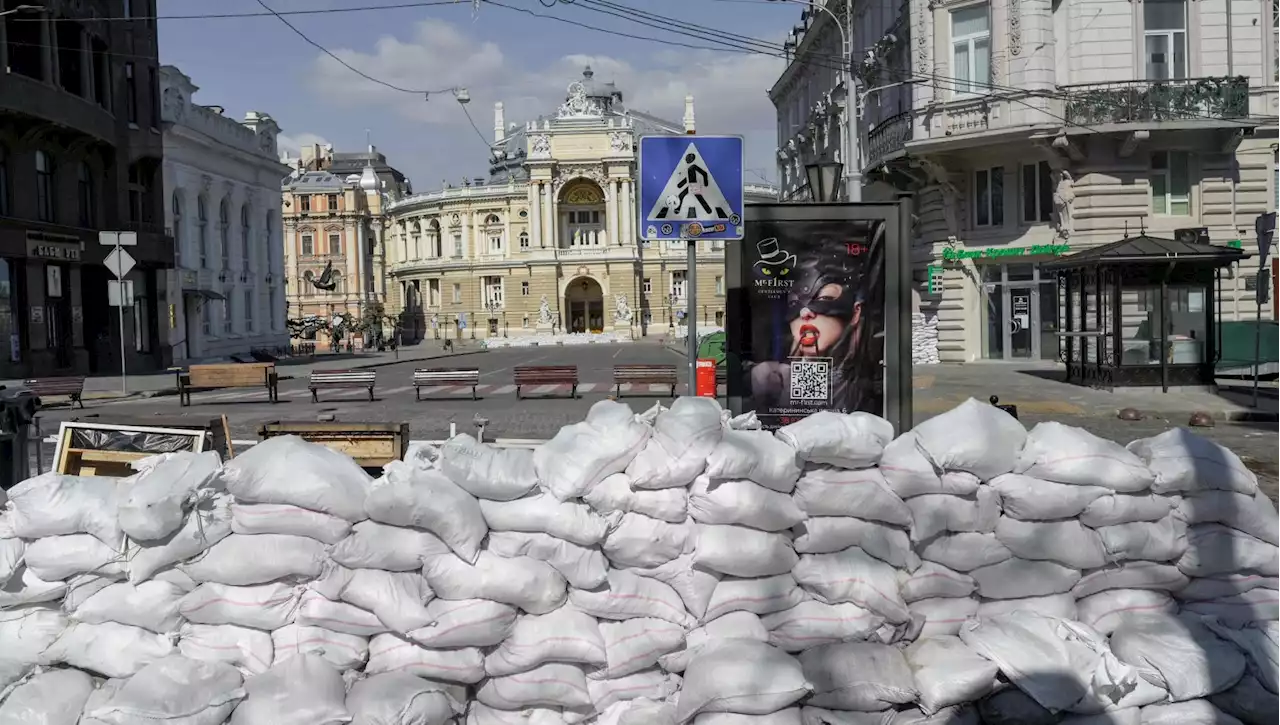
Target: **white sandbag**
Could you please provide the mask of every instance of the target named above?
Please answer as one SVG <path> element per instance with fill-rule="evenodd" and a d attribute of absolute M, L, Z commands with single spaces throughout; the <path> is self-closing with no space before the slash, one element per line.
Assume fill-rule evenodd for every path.
<path fill-rule="evenodd" d="M 277 534 L 233 535 L 221 540 L 197 557 L 178 566 L 179 570 L 198 582 L 211 582 L 239 586 L 261 584 L 286 578 L 300 580 L 315 578 L 321 574 L 328 557 L 324 544 L 312 538 Z"/>
<path fill-rule="evenodd" d="M 1175 592 L 1182 589 L 1191 581 L 1172 564 L 1152 562 L 1135 561 L 1088 571 L 1072 588 L 1071 593 L 1078 599 L 1112 589 L 1147 589 L 1160 591 Z"/>
<path fill-rule="evenodd" d="M 452 551 L 468 563 L 474 563 L 487 530 L 483 514 L 475 498 L 438 471 L 419 468 L 402 461 L 392 461 L 384 467 L 385 474 L 373 482 L 365 504 L 365 510 L 370 519 L 390 525 L 415 528 L 429 531 L 447 544 Z"/>
<path fill-rule="evenodd" d="M 691 553 L 659 566 L 650 568 L 632 568 L 631 572 L 640 576 L 654 579 L 672 588 L 677 594 L 688 612 L 698 619 L 702 619 L 707 612 L 709 604 L 722 577 L 719 573 L 693 567 L 694 558 Z"/>
<path fill-rule="evenodd" d="M 661 412 L 653 422 L 653 435 L 626 468 L 626 473 L 636 490 L 656 490 L 688 486 L 705 467 L 708 456 L 722 438 L 723 428 L 720 418 L 721 407 L 714 399 L 691 396 L 676 398 L 669 410 Z"/>
<path fill-rule="evenodd" d="M 373 613 L 347 603 L 330 600 L 316 591 L 308 589 L 301 596 L 294 622 L 300 625 L 327 628 L 335 631 L 358 636 L 368 637 L 389 631 L 387 626 Z"/>
<path fill-rule="evenodd" d="M 648 441 L 652 428 L 638 420 L 628 405 L 609 400 L 603 400 L 593 404 L 584 421 L 562 427 L 553 438 L 534 450 L 533 463 L 541 487 L 557 500 L 564 501 L 580 497 L 608 475 L 623 472 Z"/>
<path fill-rule="evenodd" d="M 341 671 L 361 668 L 368 658 L 368 638 L 319 627 L 290 624 L 271 633 L 273 648 L 273 667 L 292 657 L 308 653 L 318 655 Z"/>
<path fill-rule="evenodd" d="M 1077 517 L 1096 500 L 1110 493 L 1110 489 L 1099 486 L 1058 483 L 1018 473 L 1008 473 L 991 479 L 990 486 L 999 494 L 1001 507 L 1005 516 L 1016 519 L 1030 521 L 1053 520 Z"/>
<path fill-rule="evenodd" d="M 1145 491 L 1155 482 L 1155 475 L 1139 457 L 1119 444 L 1099 437 L 1084 429 L 1051 421 L 1038 424 L 1029 432 L 1014 468 L 1014 472 L 1054 482 L 1086 486 L 1100 486 L 1114 491 L 1127 492 Z"/>
<path fill-rule="evenodd" d="M 899 710 L 893 714 L 892 725 L 980 725 L 981 721 L 976 707 L 971 704 L 967 703 L 946 708 L 930 715 L 925 713 L 918 707 Z"/>
<path fill-rule="evenodd" d="M 566 580 L 553 568 L 544 562 L 528 557 L 505 558 L 486 551 L 480 553 L 474 566 L 451 554 L 433 557 L 424 562 L 423 576 L 437 597 L 450 600 L 487 599 L 516 606 L 532 614 L 543 614 L 560 606 L 566 599 Z"/>
<path fill-rule="evenodd" d="M 838 553 L 803 555 L 792 572 L 798 584 L 817 599 L 829 604 L 852 603 L 883 616 L 889 623 L 897 624 L 907 622 L 910 615 L 898 592 L 896 573 L 892 567 L 855 547 Z"/>
<path fill-rule="evenodd" d="M 1026 522 L 1001 516 L 994 535 L 1013 555 L 1025 559 L 1053 561 L 1081 570 L 1101 567 L 1109 563 L 1100 538 L 1096 531 L 1083 526 L 1076 520 L 1045 522 Z"/>
<path fill-rule="evenodd" d="M 141 722 L 174 725 L 220 725 L 225 722 L 240 701 L 246 697 L 241 674 L 233 667 L 224 663 L 196 660 L 175 654 L 149 664 L 118 688 L 105 703 L 88 712 L 89 716 L 113 725 L 133 725 Z"/>
<path fill-rule="evenodd" d="M 659 664 L 667 672 L 682 673 L 687 667 L 689 661 L 702 650 L 719 644 L 727 640 L 744 639 L 768 643 L 770 636 L 760 617 L 747 611 L 735 611 L 708 622 L 703 626 L 689 631 L 685 639 L 685 648 L 659 657 Z"/>
<path fill-rule="evenodd" d="M 425 627 L 410 632 L 404 637 L 428 648 L 486 647 L 496 645 L 504 641 L 517 619 L 517 610 L 511 606 L 487 600 L 467 600 L 453 601 L 435 598 L 426 607 L 433 621 Z"/>
<path fill-rule="evenodd" d="M 900 576 L 900 592 L 904 601 L 908 603 L 930 598 L 950 598 L 967 597 L 976 592 L 977 584 L 971 575 L 954 571 L 942 565 L 931 562 L 923 562 L 918 569 L 910 573 L 902 572 Z"/>
<path fill-rule="evenodd" d="M 992 533 L 965 532 L 940 535 L 918 547 L 917 552 L 921 559 L 939 564 L 958 572 L 968 572 L 980 567 L 996 564 L 1015 555 Z"/>
<path fill-rule="evenodd" d="M 1170 561 L 1179 558 L 1187 549 L 1186 524 L 1172 514 L 1157 522 L 1137 522 L 1104 527 L 1096 529 L 1107 557 L 1111 562 L 1138 561 Z"/>
<path fill-rule="evenodd" d="M 811 516 L 851 516 L 906 527 L 911 525 L 911 510 L 889 487 L 880 468 L 849 470 L 826 467 L 806 467 L 796 485 L 793 499 L 800 510 Z"/>
<path fill-rule="evenodd" d="M 6 538 L 0 536 L 0 586 L 6 584 L 18 568 L 22 564 L 25 551 L 25 542 L 16 537 Z"/>
<path fill-rule="evenodd" d="M 969 472 L 985 481 L 1012 471 L 1027 435 L 1025 428 L 1014 418 L 995 406 L 970 398 L 956 408 L 918 424 L 913 430 L 918 438 L 920 447 L 937 469 Z"/>
<path fill-rule="evenodd" d="M 350 576 L 337 594 L 340 600 L 373 613 L 390 631 L 404 633 L 427 625 L 432 621 L 425 604 L 434 596 L 426 582 L 417 572 L 392 572 L 373 569 L 349 570 Z"/>
<path fill-rule="evenodd" d="M 565 606 L 546 614 L 521 616 L 497 649 L 486 656 L 484 665 L 486 674 L 491 677 L 511 675 L 529 671 L 547 662 L 570 662 L 602 667 L 607 662 L 605 642 L 595 618 L 570 606 Z"/>
<path fill-rule="evenodd" d="M 1149 614 L 1173 614 L 1177 612 L 1178 605 L 1166 592 L 1141 589 L 1110 589 L 1078 600 L 1076 604 L 1078 620 L 1088 625 L 1101 634 L 1108 635 L 1121 625 L 1125 618 Z"/>
<path fill-rule="evenodd" d="M 0 706 L 0 725 L 75 725 L 79 722 L 85 704 L 94 689 L 93 678 L 83 672 L 67 669 L 43 671 L 16 686 Z"/>
<path fill-rule="evenodd" d="M 722 526 L 698 525 L 697 542 L 694 558 L 695 565 L 732 576 L 757 577 L 778 575 L 791 570 L 798 560 L 789 532 L 785 533 L 775 533 L 737 526 Z"/>
<path fill-rule="evenodd" d="M 823 645 L 851 641 L 862 641 L 870 638 L 884 622 L 883 618 L 852 603 L 830 604 L 810 600 L 800 603 L 789 609 L 763 616 L 760 621 L 768 631 L 768 643 L 789 652 L 796 652 Z"/>
<path fill-rule="evenodd" d="M 466 725 L 575 725 L 585 719 L 585 713 L 571 710 L 566 711 L 558 708 L 527 708 L 515 711 L 504 710 L 493 708 L 478 702 L 472 702 L 468 709 Z"/>
<path fill-rule="evenodd" d="M 1280 619 L 1280 592 L 1269 589 L 1257 588 L 1245 592 L 1205 601 L 1183 602 L 1183 611 L 1220 619 L 1225 624 L 1232 627 L 1243 627 L 1253 624 L 1262 624 Z"/>
<path fill-rule="evenodd" d="M 227 495 L 217 495 L 196 505 L 189 513 L 184 522 L 175 532 L 164 538 L 151 542 L 133 542 L 128 553 L 128 580 L 135 585 L 152 578 L 160 571 L 175 564 L 195 557 L 231 535 L 231 497 Z"/>
<path fill-rule="evenodd" d="M 520 498 L 533 491 L 537 486 L 537 476 L 533 463 L 533 451 L 516 448 L 498 448 L 479 442 L 473 437 L 465 433 L 452 437 L 440 448 L 438 464 L 439 470 L 456 484 L 476 498 L 504 501 Z"/>
<path fill-rule="evenodd" d="M 794 449 L 800 459 L 811 463 L 831 465 L 851 469 L 871 467 L 878 462 L 885 446 L 894 438 L 893 425 L 884 419 L 866 412 L 840 413 L 829 411 L 820 411 L 778 429 L 775 435 Z"/>
<path fill-rule="evenodd" d="M 327 544 L 336 544 L 351 534 L 352 526 L 350 522 L 332 515 L 285 504 L 249 504 L 236 502 L 231 504 L 232 532 L 238 534 L 280 534 L 309 537 Z"/>
<path fill-rule="evenodd" d="M 960 598 L 948 597 L 917 600 L 908 605 L 912 620 L 920 623 L 919 637 L 924 638 L 956 635 L 967 619 L 976 615 L 981 604 L 974 598 Z"/>
<path fill-rule="evenodd" d="M 118 519 L 119 479 L 104 477 L 80 477 L 49 472 L 25 480 L 8 490 L 9 524 L 17 536 L 26 539 L 85 533 L 92 535 L 107 546 L 119 549 L 124 538 Z"/>
<path fill-rule="evenodd" d="M 1173 702 L 1203 698 L 1229 688 L 1239 680 L 1245 669 L 1245 657 L 1235 646 L 1217 637 L 1194 615 L 1149 614 L 1124 618 L 1110 636 L 1110 646 L 1118 658 L 1137 668 L 1143 679 L 1167 690 Z"/>
<path fill-rule="evenodd" d="M 240 587 L 205 582 L 180 600 L 178 606 L 183 618 L 193 623 L 216 625 L 228 624 L 270 631 L 281 627 L 293 621 L 303 588 L 282 583 L 274 583 L 256 586 Z"/>
<path fill-rule="evenodd" d="M 806 702 L 814 706 L 842 710 L 879 711 L 914 702 L 919 694 L 915 687 L 911 671 L 901 650 L 886 645 L 856 642 L 825 645 L 805 651 L 798 656 L 805 678 L 813 687 L 813 694 Z"/>
<path fill-rule="evenodd" d="M 738 611 L 762 615 L 789 609 L 810 598 L 809 594 L 802 590 L 791 572 L 771 577 L 747 578 L 725 577 L 718 582 L 705 610 L 704 621 L 710 621 Z"/>
<path fill-rule="evenodd" d="M 642 698 L 615 703 L 600 714 L 595 725 L 676 725 L 674 704 L 671 697 L 661 702 Z M 540 725 L 530 720 L 527 725 Z M 491 725 L 508 725 L 505 723 L 495 723 Z M 478 725 L 469 721 L 466 725 Z M 526 725 L 525 721 L 515 725 Z"/>
<path fill-rule="evenodd" d="M 114 622 L 140 627 L 159 634 L 175 633 L 183 623 L 178 604 L 187 593 L 182 587 L 167 581 L 153 580 L 134 585 L 122 582 L 109 585 L 91 596 L 69 613 L 75 621 L 90 623 Z"/>
<path fill-rule="evenodd" d="M 563 502 L 548 494 L 541 494 L 506 502 L 480 500 L 479 504 L 488 525 L 494 532 L 509 531 L 531 533 L 543 533 L 584 546 L 592 546 L 601 542 L 608 532 L 609 520 L 595 513 L 586 505 L 575 502 Z"/>
<path fill-rule="evenodd" d="M 1280 699 L 1272 692 L 1263 687 L 1255 677 L 1246 673 L 1235 686 L 1209 697 L 1210 701 L 1221 710 L 1237 718 L 1246 725 L 1270 725 L 1280 721 Z"/>
<path fill-rule="evenodd" d="M 977 708 L 984 725 L 1057 725 L 1062 719 L 1061 713 L 1052 713 L 1044 708 L 1033 698 L 1016 687 L 1006 686 L 978 701 Z"/>
<path fill-rule="evenodd" d="M 594 709 L 598 712 L 603 713 L 615 704 L 643 698 L 652 701 L 666 700 L 679 692 L 680 680 L 679 676 L 652 668 L 623 677 L 612 679 L 592 679 L 589 675 L 587 685 Z"/>
<path fill-rule="evenodd" d="M 139 628 L 112 622 L 98 624 L 72 623 L 41 655 L 42 664 L 65 664 L 109 677 L 129 677 L 135 674 L 145 665 L 167 656 L 173 651 L 175 637 L 160 635 Z"/>
<path fill-rule="evenodd" d="M 186 510 L 196 503 L 199 496 L 211 494 L 213 490 L 206 488 L 220 468 L 221 463 L 217 452 L 210 451 L 202 453 L 182 452 L 167 453 L 138 461 L 132 465 L 140 472 L 120 482 L 118 512 L 119 524 L 124 533 L 134 540 L 154 540 L 163 538 L 176 531 L 183 522 Z"/>
<path fill-rule="evenodd" d="M 1086 526 L 1094 528 L 1145 521 L 1158 521 L 1166 517 L 1176 507 L 1177 501 L 1176 497 L 1144 493 L 1115 493 L 1101 496 L 1088 505 L 1079 517 L 1080 522 Z"/>
<path fill-rule="evenodd" d="M 792 707 L 771 713 L 759 715 L 745 715 L 736 713 L 718 712 L 701 714 L 692 721 L 694 725 L 803 725 L 800 707 Z"/>
<path fill-rule="evenodd" d="M 245 681 L 244 687 L 247 697 L 236 707 L 229 725 L 342 725 L 351 721 L 351 716 L 345 704 L 346 688 L 340 672 L 318 655 L 305 654 L 287 660 L 265 672 Z"/>
<path fill-rule="evenodd" d="M 956 636 L 940 636 L 918 639 L 902 652 L 913 674 L 915 686 L 919 693 L 919 707 L 925 714 L 932 714 L 950 706 L 977 701 L 991 692 L 994 688 L 999 670 L 996 664 L 978 655 L 970 649 Z"/>
<path fill-rule="evenodd" d="M 761 430 L 729 430 L 708 457 L 705 475 L 714 479 L 746 479 L 781 493 L 791 493 L 801 472 L 795 449 L 769 432 Z"/>
<path fill-rule="evenodd" d="M 608 563 L 600 549 L 580 545 L 542 533 L 531 533 L 496 531 L 490 533 L 486 549 L 491 553 L 507 558 L 526 557 L 545 562 L 558 571 L 574 587 L 586 589 L 595 588 L 605 582 Z"/>
<path fill-rule="evenodd" d="M 1191 493 L 1182 497 L 1178 504 L 1176 512 L 1179 518 L 1189 524 L 1220 523 L 1243 532 L 1274 545 L 1280 544 L 1280 521 L 1274 503 L 1262 490 L 1251 495 L 1219 490 L 1209 490 Z"/>
<path fill-rule="evenodd" d="M 1150 683 L 1141 677 L 1137 677 L 1135 686 L 1126 692 L 1107 692 L 1094 687 L 1078 702 L 1069 708 L 1070 715 L 1066 717 L 1068 721 L 1079 715 L 1094 716 L 1121 713 L 1155 703 L 1168 701 L 1168 692 L 1162 688 Z M 1101 723 L 1111 723 L 1108 719 L 1102 718 Z"/>
<path fill-rule="evenodd" d="M 794 548 L 799 553 L 831 553 L 858 546 L 865 552 L 895 567 L 914 571 L 921 562 L 912 550 L 910 540 L 906 530 L 871 521 L 856 518 L 827 516 L 810 518 L 794 527 Z"/>
<path fill-rule="evenodd" d="M 789 496 L 745 480 L 714 480 L 704 475 L 696 478 L 688 496 L 688 506 L 689 516 L 699 523 L 715 525 L 739 525 L 767 531 L 780 531 L 791 527 L 806 519 L 806 515 Z"/>
<path fill-rule="evenodd" d="M 264 672 L 271 667 L 274 659 L 274 647 L 270 632 L 233 625 L 208 625 L 187 623 L 181 628 L 177 650 L 185 657 L 195 660 L 225 663 L 234 667 L 247 677 Z"/>
<path fill-rule="evenodd" d="M 906 502 L 912 514 L 911 535 L 913 541 L 925 541 L 943 533 L 964 532 L 990 533 L 994 531 L 1000 516 L 1000 501 L 998 493 L 988 486 L 980 486 L 972 497 L 963 497 L 941 494 L 916 496 Z"/>
<path fill-rule="evenodd" d="M 1010 599 L 1052 595 L 1071 591 L 1073 586 L 1080 580 L 1081 574 L 1079 570 L 1048 561 L 1036 561 L 1018 558 L 1012 558 L 1000 563 L 973 570 L 970 574 L 977 584 L 977 591 L 982 597 L 992 599 Z"/>
<path fill-rule="evenodd" d="M 229 492 L 240 502 L 288 504 L 333 515 L 352 522 L 366 519 L 364 504 L 373 479 L 349 456 L 321 445 L 307 442 L 296 436 L 277 436 L 255 445 L 226 463 L 219 478 Z"/>
<path fill-rule="evenodd" d="M 1191 492 L 1208 489 L 1233 491 L 1251 496 L 1257 489 L 1257 476 L 1247 468 L 1234 452 L 1219 444 L 1178 427 L 1150 438 L 1135 440 L 1126 447 L 1140 458 L 1156 476 L 1151 488 L 1156 493 Z"/>
<path fill-rule="evenodd" d="M 732 712 L 751 715 L 769 714 L 789 706 L 808 695 L 813 688 L 806 678 L 799 662 L 782 651 L 762 642 L 740 639 L 727 641 L 702 650 L 688 663 L 676 706 L 678 723 L 687 723 L 701 712 Z"/>
<path fill-rule="evenodd" d="M 885 446 L 877 469 L 883 474 L 886 483 L 897 496 L 904 499 L 914 496 L 930 493 L 945 493 L 968 494 L 976 490 L 977 481 L 970 490 L 952 491 L 945 490 L 939 471 L 929 459 L 920 446 L 919 438 L 912 430 L 899 436 Z"/>
<path fill-rule="evenodd" d="M 533 707 L 564 708 L 586 708 L 591 706 L 591 700 L 582 669 L 577 665 L 561 663 L 548 663 L 522 675 L 512 675 L 487 679 L 476 691 L 476 700 L 490 707 L 507 710 L 520 710 Z"/>
<path fill-rule="evenodd" d="M 392 571 L 418 571 L 424 559 L 451 552 L 446 544 L 432 534 L 423 530 L 403 527 L 391 526 L 372 521 L 363 521 L 354 525 L 351 535 L 334 545 L 328 554 L 335 563 L 351 569 L 365 568 Z"/>
<path fill-rule="evenodd" d="M 350 688 L 345 703 L 353 718 L 352 725 L 447 725 L 466 708 L 462 705 L 456 709 L 450 695 L 440 685 L 403 673 L 384 673 L 357 681 Z"/>
<path fill-rule="evenodd" d="M 66 616 L 52 606 L 33 605 L 0 610 L 0 642 L 5 643 L 0 653 L 0 660 L 35 665 L 41 654 L 60 636 L 70 623 Z M 0 679 L 0 692 L 8 684 Z"/>
<path fill-rule="evenodd" d="M 599 631 L 604 642 L 607 659 L 606 666 L 591 673 L 589 677 L 595 679 L 612 679 L 634 674 L 655 665 L 662 656 L 681 648 L 685 645 L 685 630 L 682 626 L 657 618 L 634 618 L 615 622 L 604 621 L 599 623 Z"/>
<path fill-rule="evenodd" d="M 981 600 L 977 612 L 978 618 L 989 618 L 1017 612 L 1028 612 L 1044 616 L 1073 621 L 1078 619 L 1075 598 L 1070 593 L 1044 596 L 999 600 Z"/>
<path fill-rule="evenodd" d="M 474 684 L 484 678 L 484 656 L 479 648 L 429 649 L 391 634 L 379 634 L 369 641 L 369 659 L 364 671 L 368 675 L 390 672 L 402 672 L 429 679 L 442 680 L 467 684 Z"/>
<path fill-rule="evenodd" d="M 1246 654 L 1248 672 L 1270 691 L 1275 692 L 1280 684 L 1280 653 L 1277 646 L 1280 641 L 1280 622 L 1272 621 L 1256 623 L 1237 628 L 1229 626 L 1213 617 L 1207 617 L 1202 621 L 1213 632 L 1223 639 L 1233 643 Z"/>
<path fill-rule="evenodd" d="M 121 552 L 108 546 L 92 535 L 86 534 L 67 535 L 43 537 L 27 544 L 24 561 L 28 569 L 41 579 L 47 581 L 65 580 L 80 574 L 92 574 L 109 577 L 123 576 L 125 569 L 125 558 Z"/>
<path fill-rule="evenodd" d="M 1141 708 L 1141 725 L 1242 725 L 1240 720 L 1220 710 L 1208 700 L 1197 700 L 1193 701 L 1165 704 L 1154 704 Z"/>
<path fill-rule="evenodd" d="M 1251 573 L 1272 577 L 1280 575 L 1280 561 L 1277 556 L 1277 547 L 1244 533 L 1220 524 L 1199 524 L 1188 527 L 1186 552 L 1177 560 L 1177 567 L 1189 577 L 1209 577 L 1241 573 Z"/>
<path fill-rule="evenodd" d="M 617 525 L 609 533 L 601 547 L 609 562 L 619 567 L 650 567 L 662 565 L 692 551 L 697 541 L 696 530 L 688 524 L 671 524 L 640 514 L 628 513 L 622 515 Z"/>
<path fill-rule="evenodd" d="M 667 488 L 659 490 L 633 490 L 631 478 L 625 474 L 614 474 L 605 478 L 583 496 L 583 500 L 598 513 L 607 514 L 612 512 L 637 513 L 672 523 L 683 523 L 687 517 L 687 494 L 684 488 Z"/>
<path fill-rule="evenodd" d="M 897 716 L 908 711 L 886 711 L 876 712 L 842 711 L 831 710 L 809 706 L 801 708 L 801 725 L 893 725 Z"/>
<path fill-rule="evenodd" d="M 1257 588 L 1280 589 L 1280 577 L 1259 575 L 1250 573 L 1234 573 L 1232 574 L 1222 574 L 1211 577 L 1199 577 L 1189 580 L 1186 586 L 1178 589 L 1174 592 L 1175 598 L 1188 601 L 1210 600 L 1241 593 Z"/>
<path fill-rule="evenodd" d="M 600 619 L 621 620 L 639 617 L 654 617 L 690 628 L 697 623 L 685 610 L 679 597 L 671 587 L 654 579 L 643 577 L 626 570 L 611 569 L 608 573 L 607 584 L 596 590 L 572 589 L 569 594 L 569 601 L 577 608 Z"/>
<path fill-rule="evenodd" d="M 90 597 L 110 585 L 117 583 L 118 579 L 91 574 L 86 574 L 73 577 L 65 582 L 65 594 L 62 598 L 63 611 L 73 611 L 86 601 Z M 164 570 L 161 575 L 177 570 Z M 189 581 L 191 581 L 178 571 L 178 575 Z"/>

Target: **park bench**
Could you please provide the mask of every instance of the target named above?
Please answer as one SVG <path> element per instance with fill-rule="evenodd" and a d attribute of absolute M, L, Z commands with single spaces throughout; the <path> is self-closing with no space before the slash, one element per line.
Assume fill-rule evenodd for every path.
<path fill-rule="evenodd" d="M 678 383 L 677 370 L 675 365 L 661 364 L 626 364 L 613 366 L 613 382 L 615 386 L 616 397 L 621 397 L 621 388 L 623 384 L 647 385 L 652 384 L 666 385 L 670 386 L 672 398 L 676 396 L 676 387 Z"/>
<path fill-rule="evenodd" d="M 41 401 L 41 405 L 45 396 L 68 396 L 72 406 L 78 405 L 83 409 L 83 403 L 81 399 L 86 379 L 83 375 L 62 377 L 39 378 L 23 380 L 23 385 L 34 393 Z"/>
<path fill-rule="evenodd" d="M 473 400 L 477 400 L 477 389 L 480 374 L 478 369 L 458 368 L 433 368 L 429 369 L 416 369 L 413 374 L 413 385 L 415 389 L 415 399 L 421 400 L 420 393 L 422 387 L 455 386 L 471 387 Z"/>
<path fill-rule="evenodd" d="M 576 398 L 579 381 L 577 367 L 573 365 L 565 366 L 516 366 L 513 371 L 514 382 L 516 386 L 517 399 L 521 398 L 523 386 L 550 385 L 571 385 L 571 397 Z"/>
<path fill-rule="evenodd" d="M 179 370 L 177 377 L 180 402 L 181 406 L 191 406 L 191 392 L 226 388 L 240 388 L 263 387 L 268 391 L 268 401 L 273 403 L 278 402 L 278 379 L 274 363 L 219 363 L 190 365 L 185 372 Z"/>
<path fill-rule="evenodd" d="M 376 372 L 371 370 L 353 370 L 331 369 L 329 370 L 313 370 L 310 374 L 309 390 L 312 396 L 313 403 L 318 402 L 318 390 L 328 388 L 367 388 L 369 400 L 373 402 Z"/>

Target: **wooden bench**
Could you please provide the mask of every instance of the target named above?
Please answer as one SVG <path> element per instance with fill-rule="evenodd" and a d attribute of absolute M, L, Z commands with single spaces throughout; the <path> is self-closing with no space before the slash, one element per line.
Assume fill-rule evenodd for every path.
<path fill-rule="evenodd" d="M 477 400 L 477 389 L 480 374 L 478 369 L 454 368 L 433 368 L 429 369 L 416 369 L 413 374 L 413 385 L 415 389 L 415 398 L 421 401 L 420 392 L 421 388 L 440 386 L 456 386 L 471 387 L 473 400 Z"/>
<path fill-rule="evenodd" d="M 272 403 L 278 402 L 278 379 L 274 363 L 222 363 L 190 365 L 186 372 L 177 372 L 180 406 L 191 406 L 191 393 L 197 391 L 230 388 L 264 387 L 268 393 L 268 401 Z"/>
<path fill-rule="evenodd" d="M 38 378 L 24 380 L 23 385 L 34 393 L 41 401 L 43 406 L 43 398 L 47 396 L 68 396 L 72 407 L 76 405 L 83 409 L 82 395 L 86 378 L 82 376 L 69 376 L 65 377 Z"/>
<path fill-rule="evenodd" d="M 621 388 L 623 384 L 632 384 L 643 385 L 656 384 L 670 386 L 671 397 L 675 397 L 678 381 L 676 365 L 663 364 L 626 364 L 613 366 L 613 382 L 615 386 L 616 397 L 621 397 Z"/>
<path fill-rule="evenodd" d="M 313 370 L 310 375 L 309 389 L 312 395 L 313 404 L 318 402 L 318 391 L 323 388 L 367 388 L 369 400 L 373 402 L 376 372 L 372 370 L 357 370 L 329 369 L 329 370 Z"/>
<path fill-rule="evenodd" d="M 542 385 L 571 385 L 571 397 L 576 398 L 579 381 L 577 368 L 574 364 L 565 366 L 516 366 L 513 371 L 514 382 L 516 386 L 517 399 L 522 398 L 522 390 L 523 386 Z"/>

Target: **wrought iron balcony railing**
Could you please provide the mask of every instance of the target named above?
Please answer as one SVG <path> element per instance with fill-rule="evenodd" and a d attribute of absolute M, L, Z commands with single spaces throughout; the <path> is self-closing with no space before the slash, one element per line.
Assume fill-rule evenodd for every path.
<path fill-rule="evenodd" d="M 1113 123 L 1155 122 L 1179 120 L 1244 118 L 1249 114 L 1249 78 L 1238 76 L 1156 81 L 1141 80 L 1065 86 L 1059 88 L 1065 96 L 1065 117 L 1068 122 L 1082 126 Z"/>
<path fill-rule="evenodd" d="M 874 165 L 891 154 L 902 150 L 906 142 L 911 139 L 912 125 L 912 113 L 908 111 L 892 116 L 880 122 L 868 133 L 866 162 L 870 165 Z"/>

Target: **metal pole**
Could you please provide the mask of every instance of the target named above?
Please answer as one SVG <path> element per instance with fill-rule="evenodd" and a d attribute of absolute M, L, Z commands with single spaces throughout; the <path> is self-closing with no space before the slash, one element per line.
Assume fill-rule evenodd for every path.
<path fill-rule="evenodd" d="M 846 2 L 845 7 L 846 26 L 842 31 L 845 40 L 846 80 L 846 125 L 845 134 L 847 141 L 844 167 L 845 175 L 846 199 L 852 202 L 862 202 L 862 178 L 860 162 L 860 139 L 858 135 L 858 96 L 854 80 L 853 68 L 854 62 L 852 15 L 851 2 Z"/>
<path fill-rule="evenodd" d="M 124 318 L 125 286 L 123 280 L 119 280 L 119 314 L 120 346 L 121 360 L 122 394 L 128 395 L 127 374 L 127 366 L 125 356 L 125 327 Z"/>
<path fill-rule="evenodd" d="M 686 318 L 688 326 L 688 352 L 689 382 L 688 395 L 694 395 L 696 391 L 696 368 L 698 344 L 697 336 L 696 313 L 697 285 L 696 258 L 697 239 L 689 239 L 685 241 L 687 249 L 687 265 Z"/>
<path fill-rule="evenodd" d="M 1255 298 L 1256 302 L 1255 345 L 1252 396 L 1252 407 L 1256 409 L 1259 405 L 1259 371 L 1261 359 L 1261 322 L 1262 306 L 1265 288 L 1263 285 L 1267 282 L 1265 269 L 1260 265 L 1258 273 Z"/>

